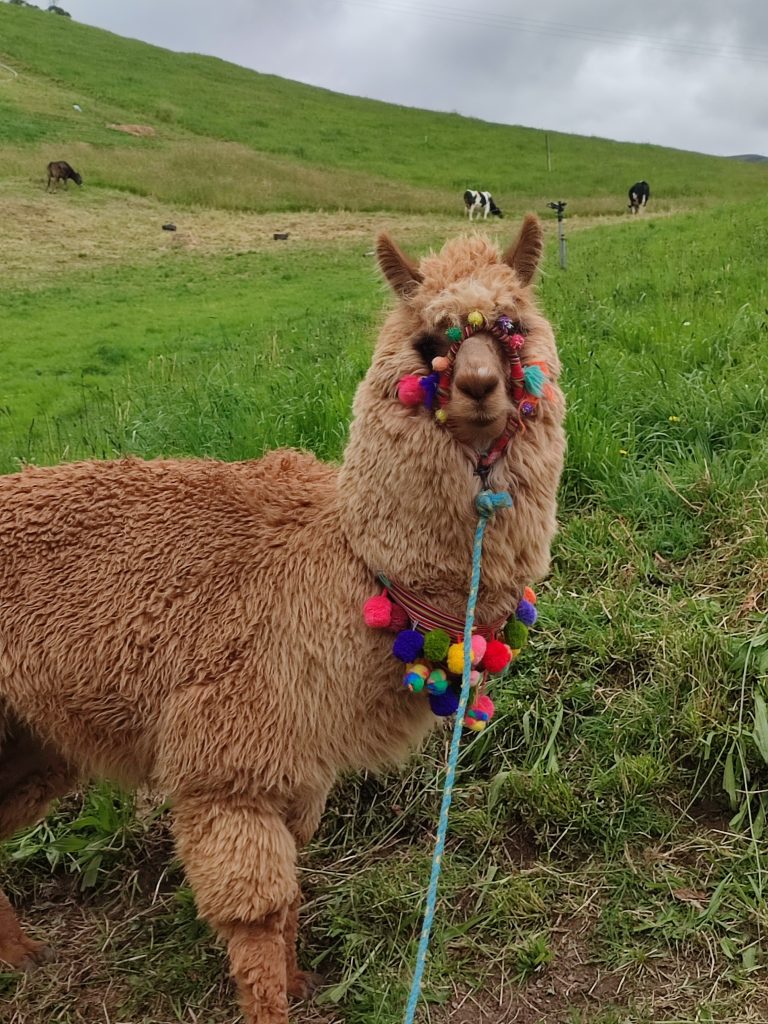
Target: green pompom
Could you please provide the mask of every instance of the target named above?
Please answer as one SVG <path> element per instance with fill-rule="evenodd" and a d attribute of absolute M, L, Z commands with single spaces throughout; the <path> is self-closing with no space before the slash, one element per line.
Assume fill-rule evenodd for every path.
<path fill-rule="evenodd" d="M 428 660 L 438 662 L 443 661 L 446 656 L 451 642 L 448 633 L 439 628 L 427 632 L 424 638 L 424 655 Z"/>
<path fill-rule="evenodd" d="M 460 327 L 451 327 L 447 329 L 446 334 L 447 338 L 452 341 L 460 341 L 462 338 L 462 331 Z"/>
<path fill-rule="evenodd" d="M 525 646 L 527 642 L 529 630 L 525 625 L 516 618 L 512 618 L 507 622 L 504 632 L 506 641 L 513 650 L 518 650 Z"/>

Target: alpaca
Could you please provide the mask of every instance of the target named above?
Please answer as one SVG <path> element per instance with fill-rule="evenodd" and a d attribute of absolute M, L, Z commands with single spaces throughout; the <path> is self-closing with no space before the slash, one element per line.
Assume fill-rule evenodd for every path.
<path fill-rule="evenodd" d="M 446 347 L 445 330 L 477 309 L 490 322 L 504 312 L 525 332 L 524 360 L 546 362 L 550 379 L 548 397 L 482 475 L 492 488 L 510 490 L 515 502 L 488 526 L 477 621 L 508 615 L 526 586 L 547 573 L 564 447 L 562 395 L 556 384 L 559 366 L 552 329 L 536 307 L 531 285 L 542 251 L 541 226 L 531 215 L 505 253 L 481 236 L 455 239 L 415 264 L 384 234 L 377 241 L 378 264 L 398 299 L 383 325 L 370 367 L 356 394 L 349 440 L 340 468 L 305 453 L 282 449 L 253 462 L 229 464 L 203 459 L 93 461 L 33 469 L 0 478 L 0 839 L 40 818 L 51 801 L 87 778 L 107 777 L 131 786 L 143 782 L 171 797 L 175 842 L 199 910 L 224 941 L 247 1024 L 288 1024 L 288 997 L 306 996 L 313 979 L 298 969 L 295 952 L 298 907 L 297 850 L 313 836 L 337 773 L 399 760 L 422 741 L 436 721 L 425 695 L 406 692 L 389 636 L 365 625 L 360 609 L 376 589 L 377 570 L 453 615 L 465 614 L 481 456 L 517 417 L 506 350 L 482 329 L 458 346 L 441 425 L 424 405 L 405 405 L 396 397 L 402 376 L 427 372 Z M 48 951 L 24 934 L 7 899 L 0 896 L 0 961 L 19 969 L 32 965 Z"/>

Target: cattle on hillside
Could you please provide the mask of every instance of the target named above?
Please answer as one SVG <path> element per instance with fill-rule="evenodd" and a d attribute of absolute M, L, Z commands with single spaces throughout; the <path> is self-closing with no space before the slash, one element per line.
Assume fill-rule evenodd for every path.
<path fill-rule="evenodd" d="M 464 201 L 469 220 L 473 220 L 474 211 L 482 211 L 484 220 L 490 212 L 493 216 L 503 217 L 502 211 L 496 204 L 490 192 L 467 189 L 464 193 Z"/>
<path fill-rule="evenodd" d="M 82 186 L 82 179 L 80 174 L 74 170 L 68 162 L 64 161 L 51 161 L 47 166 L 48 179 L 47 184 L 47 189 L 50 189 L 52 181 L 56 189 L 60 181 L 64 181 L 66 189 L 68 180 L 73 180 L 78 186 Z"/>
<path fill-rule="evenodd" d="M 628 208 L 635 214 L 639 213 L 640 209 L 645 207 L 650 196 L 650 189 L 647 181 L 640 181 L 631 186 L 628 193 L 629 201 Z"/>

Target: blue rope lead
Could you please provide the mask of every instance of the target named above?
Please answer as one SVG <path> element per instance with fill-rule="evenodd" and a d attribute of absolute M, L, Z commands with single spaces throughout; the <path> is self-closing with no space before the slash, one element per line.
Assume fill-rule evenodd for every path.
<path fill-rule="evenodd" d="M 470 690 L 471 658 L 471 640 L 480 580 L 483 538 L 488 522 L 498 508 L 508 508 L 512 506 L 512 497 L 506 492 L 495 493 L 485 489 L 476 497 L 476 507 L 479 517 L 473 545 L 472 572 L 464 631 L 464 660 L 460 700 L 455 719 L 444 785 L 443 795 L 423 923 L 404 1024 L 413 1024 L 422 983 L 436 903 L 438 882 L 441 869 L 456 767 L 458 760 L 461 734 Z"/>

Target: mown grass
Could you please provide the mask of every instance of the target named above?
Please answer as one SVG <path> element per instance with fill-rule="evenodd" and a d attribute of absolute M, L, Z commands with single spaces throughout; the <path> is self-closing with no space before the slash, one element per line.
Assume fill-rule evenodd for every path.
<path fill-rule="evenodd" d="M 552 246 L 541 288 L 544 306 L 557 326 L 569 404 L 569 447 L 552 575 L 542 590 L 535 644 L 498 692 L 499 715 L 488 732 L 465 745 L 426 990 L 431 1021 L 445 1021 L 472 989 L 490 1020 L 597 1022 L 760 1021 L 768 1015 L 765 933 L 765 816 L 768 660 L 768 481 L 765 264 L 768 248 L 767 203 L 651 222 L 638 221 L 572 235 L 568 272 L 559 271 Z M 49 290 L 21 290 L 10 313 L 40 352 L 54 324 L 80 323 L 80 350 L 67 342 L 72 377 L 62 379 L 62 404 L 4 439 L 3 468 L 24 457 L 44 463 L 91 454 L 200 454 L 243 459 L 284 443 L 304 446 L 331 460 L 342 453 L 351 397 L 364 369 L 382 300 L 369 263 L 335 245 L 325 251 L 200 260 L 185 255 L 174 265 L 71 274 Z M 345 780 L 305 861 L 304 958 L 331 979 L 319 1008 L 298 1020 L 399 1021 L 413 956 L 439 798 L 442 738 L 422 758 L 383 779 Z M 58 878 L 73 867 L 85 904 L 112 923 L 86 943 L 118 1019 L 153 1021 L 226 1020 L 222 959 L 193 918 L 188 892 L 174 897 L 180 874 L 141 858 L 147 828 L 103 788 L 84 805 L 7 845 L 10 882 L 20 895 L 30 880 L 41 887 L 52 855 Z M 6 993 L 19 1021 L 88 1020 L 67 996 L 67 1017 L 52 1017 L 62 980 L 50 967 L 51 988 L 6 979 Z M 127 354 L 94 389 L 73 392 L 78 370 L 97 348 L 103 326 L 114 321 L 111 343 Z M 164 856 L 169 854 L 162 819 L 148 830 Z"/>
<path fill-rule="evenodd" d="M 80 160 L 84 179 L 183 203 L 220 205 L 254 210 L 312 208 L 390 209 L 447 211 L 455 208 L 465 187 L 491 188 L 504 209 L 518 212 L 552 198 L 568 199 L 573 213 L 624 212 L 628 185 L 642 177 L 651 182 L 654 204 L 673 205 L 755 197 L 764 193 L 767 172 L 763 167 L 654 146 L 549 133 L 552 170 L 548 170 L 543 130 L 492 124 L 454 114 L 435 113 L 337 94 L 198 55 L 178 54 L 37 11 L 0 5 L 0 58 L 19 72 L 19 78 L 0 81 L 0 121 L 6 124 L 0 140 L 34 146 L 28 154 L 10 153 L 14 173 L 37 174 L 44 151 L 66 159 L 69 146 Z M 105 126 L 112 122 L 146 123 L 158 131 L 155 139 L 121 137 Z"/>

